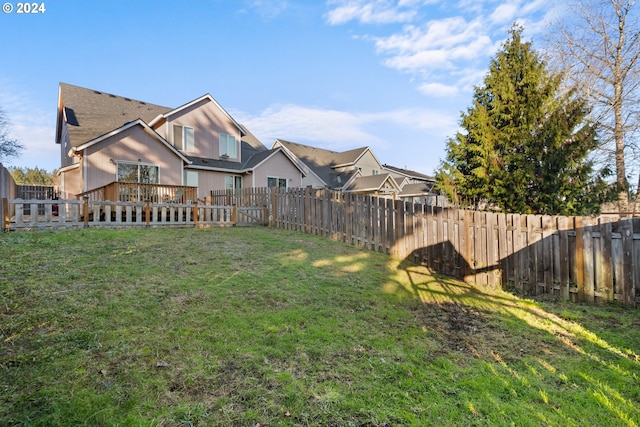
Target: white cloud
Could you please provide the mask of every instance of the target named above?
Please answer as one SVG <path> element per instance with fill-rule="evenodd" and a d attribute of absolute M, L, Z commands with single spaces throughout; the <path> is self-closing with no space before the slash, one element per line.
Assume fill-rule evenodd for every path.
<path fill-rule="evenodd" d="M 452 117 L 441 112 L 428 109 L 406 109 L 369 113 L 354 113 L 288 104 L 271 106 L 255 117 L 239 111 L 231 113 L 266 145 L 270 146 L 275 139 L 279 138 L 339 151 L 364 146 L 380 147 L 387 146 L 388 140 L 380 136 L 378 129 L 383 128 L 387 129 L 402 128 L 404 132 L 430 131 L 432 132 L 447 133 L 456 127 L 457 117 Z"/>
<path fill-rule="evenodd" d="M 288 140 L 316 141 L 326 143 L 328 148 L 337 149 L 354 144 L 365 144 L 369 142 L 376 142 L 378 138 L 364 130 L 362 124 L 365 120 L 362 116 L 341 111 L 333 110 L 326 110 L 289 104 L 271 106 L 257 116 L 248 116 L 241 112 L 233 114 L 244 124 L 268 147 L 277 138 Z"/>
<path fill-rule="evenodd" d="M 370 24 L 409 22 L 415 17 L 416 13 L 415 9 L 411 8 L 407 10 L 402 10 L 406 6 L 412 7 L 416 5 L 417 1 L 401 1 L 396 5 L 393 1 L 385 0 L 376 0 L 372 1 L 360 0 L 336 0 L 329 3 L 337 5 L 324 16 L 330 25 L 338 25 L 345 24 L 353 20 L 361 23 Z"/>
<path fill-rule="evenodd" d="M 494 46 L 490 37 L 483 33 L 483 24 L 478 20 L 469 23 L 461 17 L 456 17 L 435 21 L 430 21 L 421 28 L 414 26 L 406 26 L 402 32 L 386 38 L 378 38 L 375 43 L 379 52 L 391 54 L 384 62 L 386 66 L 403 71 L 430 74 L 433 70 L 444 69 L 450 70 L 458 67 L 455 63 L 462 60 L 467 61 L 486 56 L 494 52 Z"/>
<path fill-rule="evenodd" d="M 514 3 L 506 3 L 498 6 L 493 12 L 490 17 L 490 21 L 495 24 L 500 24 L 511 23 L 517 15 L 519 9 L 518 4 Z"/>
<path fill-rule="evenodd" d="M 424 93 L 425 95 L 437 97 L 449 97 L 458 95 L 459 89 L 455 86 L 453 86 L 440 83 L 435 83 L 425 83 L 420 85 L 419 88 L 420 92 Z"/>
<path fill-rule="evenodd" d="M 388 67 L 418 77 L 418 91 L 432 95 L 452 92 L 457 85 L 457 92 L 465 91 L 481 81 L 469 82 L 469 76 L 479 76 L 478 68 L 487 67 L 490 59 L 500 47 L 507 34 L 508 26 L 515 21 L 523 24 L 528 37 L 544 31 L 544 25 L 553 14 L 548 0 L 508 0 L 501 2 L 490 0 L 461 0 L 457 2 L 448 2 L 446 6 L 424 7 L 435 3 L 431 1 L 409 0 L 393 1 L 389 0 L 329 0 L 328 4 L 332 9 L 325 15 L 331 25 L 345 24 L 352 20 L 362 23 L 377 23 L 383 21 L 382 16 L 395 17 L 395 23 L 406 23 L 400 30 L 397 26 L 379 27 L 370 27 L 370 34 L 359 36 L 363 40 L 373 40 L 377 54 L 383 57 L 382 63 Z M 425 20 L 426 15 L 432 19 Z"/>
<path fill-rule="evenodd" d="M 288 4 L 287 0 L 250 0 L 248 3 L 248 8 L 252 11 L 256 13 L 263 19 L 268 21 L 277 17 L 283 13 L 288 9 Z M 243 9 L 242 12 L 246 13 L 248 11 Z"/>

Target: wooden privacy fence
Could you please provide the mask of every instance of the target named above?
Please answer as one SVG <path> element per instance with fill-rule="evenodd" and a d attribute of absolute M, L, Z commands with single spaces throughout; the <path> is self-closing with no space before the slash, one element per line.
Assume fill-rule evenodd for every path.
<path fill-rule="evenodd" d="M 400 201 L 325 190 L 273 188 L 212 193 L 212 201 L 236 204 L 205 205 L 195 204 L 77 200 L 38 200 L 2 199 L 3 230 L 98 227 L 220 226 L 247 224 L 268 224 L 273 227 L 295 230 L 327 237 L 371 250 L 387 253 L 402 260 L 401 267 L 408 268 L 413 264 L 424 264 L 434 271 L 486 286 L 500 286 L 505 289 L 514 289 L 526 295 L 552 294 L 576 301 L 594 302 L 619 301 L 629 306 L 636 305 L 640 291 L 640 218 L 620 218 L 616 216 L 576 217 L 505 214 L 433 207 Z M 32 213 L 44 209 L 44 215 L 28 215 L 23 212 L 26 204 Z"/>
<path fill-rule="evenodd" d="M 404 261 L 401 265 L 424 264 L 434 271 L 486 286 L 498 285 L 505 289 L 514 289 L 526 295 L 552 294 L 576 301 L 600 302 L 617 300 L 631 306 L 636 304 L 640 290 L 640 218 L 626 219 L 611 216 L 591 217 L 572 217 L 505 214 L 433 207 L 367 196 L 309 189 L 273 190 L 270 196 L 272 226 L 325 236 L 368 249 L 387 253 Z"/>
<path fill-rule="evenodd" d="M 153 227 L 174 226 L 193 227 L 228 226 L 258 224 L 265 225 L 267 215 L 265 207 L 244 207 L 173 203 L 129 202 L 118 202 L 91 200 L 87 198 L 83 200 L 27 200 L 2 198 L 4 216 L 2 226 L 3 231 L 18 230 L 99 227 Z M 28 212 L 44 212 L 41 214 L 26 213 L 28 207 Z"/>
<path fill-rule="evenodd" d="M 228 190 L 215 190 L 210 192 L 211 203 L 215 205 L 257 206 L 265 206 L 269 204 L 270 196 L 272 192 L 271 188 L 244 188 L 246 189 Z"/>

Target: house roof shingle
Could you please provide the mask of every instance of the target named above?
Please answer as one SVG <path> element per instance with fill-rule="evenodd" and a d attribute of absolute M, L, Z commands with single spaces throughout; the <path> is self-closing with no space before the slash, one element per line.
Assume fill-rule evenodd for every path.
<path fill-rule="evenodd" d="M 375 175 L 360 176 L 353 180 L 344 190 L 348 192 L 372 192 L 381 190 L 387 182 L 388 184 L 396 190 L 400 190 L 393 178 L 388 174 L 379 174 Z"/>
<path fill-rule="evenodd" d="M 411 184 L 405 184 L 398 195 L 401 197 L 412 197 L 423 196 L 431 193 L 434 187 L 434 183 L 426 182 L 421 183 Z"/>
<path fill-rule="evenodd" d="M 394 172 L 401 174 L 410 178 L 418 179 L 426 181 L 435 181 L 435 178 L 433 176 L 429 176 L 418 172 L 393 166 L 386 164 L 382 164 L 383 168 L 387 169 Z"/>
<path fill-rule="evenodd" d="M 147 123 L 157 116 L 169 112 L 171 108 L 111 94 L 60 82 L 60 96 L 63 102 L 70 142 L 73 148 L 121 127 L 127 123 L 140 119 Z"/>
<path fill-rule="evenodd" d="M 369 147 L 364 147 L 342 152 L 338 152 L 319 148 L 280 139 L 276 141 L 278 142 L 308 166 L 321 179 L 329 186 L 333 188 L 340 188 L 345 184 L 356 171 L 348 172 L 336 172 L 335 167 L 353 164 Z"/>

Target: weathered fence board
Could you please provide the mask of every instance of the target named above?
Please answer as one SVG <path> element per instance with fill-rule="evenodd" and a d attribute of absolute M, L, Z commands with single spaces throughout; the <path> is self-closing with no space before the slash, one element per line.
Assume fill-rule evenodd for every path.
<path fill-rule="evenodd" d="M 511 288 L 528 295 L 550 294 L 573 300 L 596 302 L 618 300 L 628 305 L 636 305 L 640 288 L 640 219 L 619 219 L 615 217 L 566 217 L 508 214 L 460 210 L 410 204 L 404 202 L 346 193 L 341 194 L 323 190 L 295 190 L 271 189 L 268 197 L 271 226 L 298 230 L 329 237 L 343 242 L 378 251 L 412 262 L 423 263 L 436 272 L 455 276 L 481 285 Z"/>

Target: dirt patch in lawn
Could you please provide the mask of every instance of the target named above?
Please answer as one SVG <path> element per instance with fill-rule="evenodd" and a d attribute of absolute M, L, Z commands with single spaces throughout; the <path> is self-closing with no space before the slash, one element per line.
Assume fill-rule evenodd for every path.
<path fill-rule="evenodd" d="M 520 357 L 526 354 L 532 354 L 539 351 L 540 341 L 538 336 L 516 336 L 506 327 L 494 318 L 494 314 L 461 304 L 453 302 L 445 302 L 443 303 L 431 303 L 416 305 L 412 310 L 414 317 L 420 328 L 431 335 L 440 345 L 434 352 L 434 357 L 445 356 L 454 352 L 472 356 L 484 360 L 494 360 L 498 358 L 506 360 Z"/>

